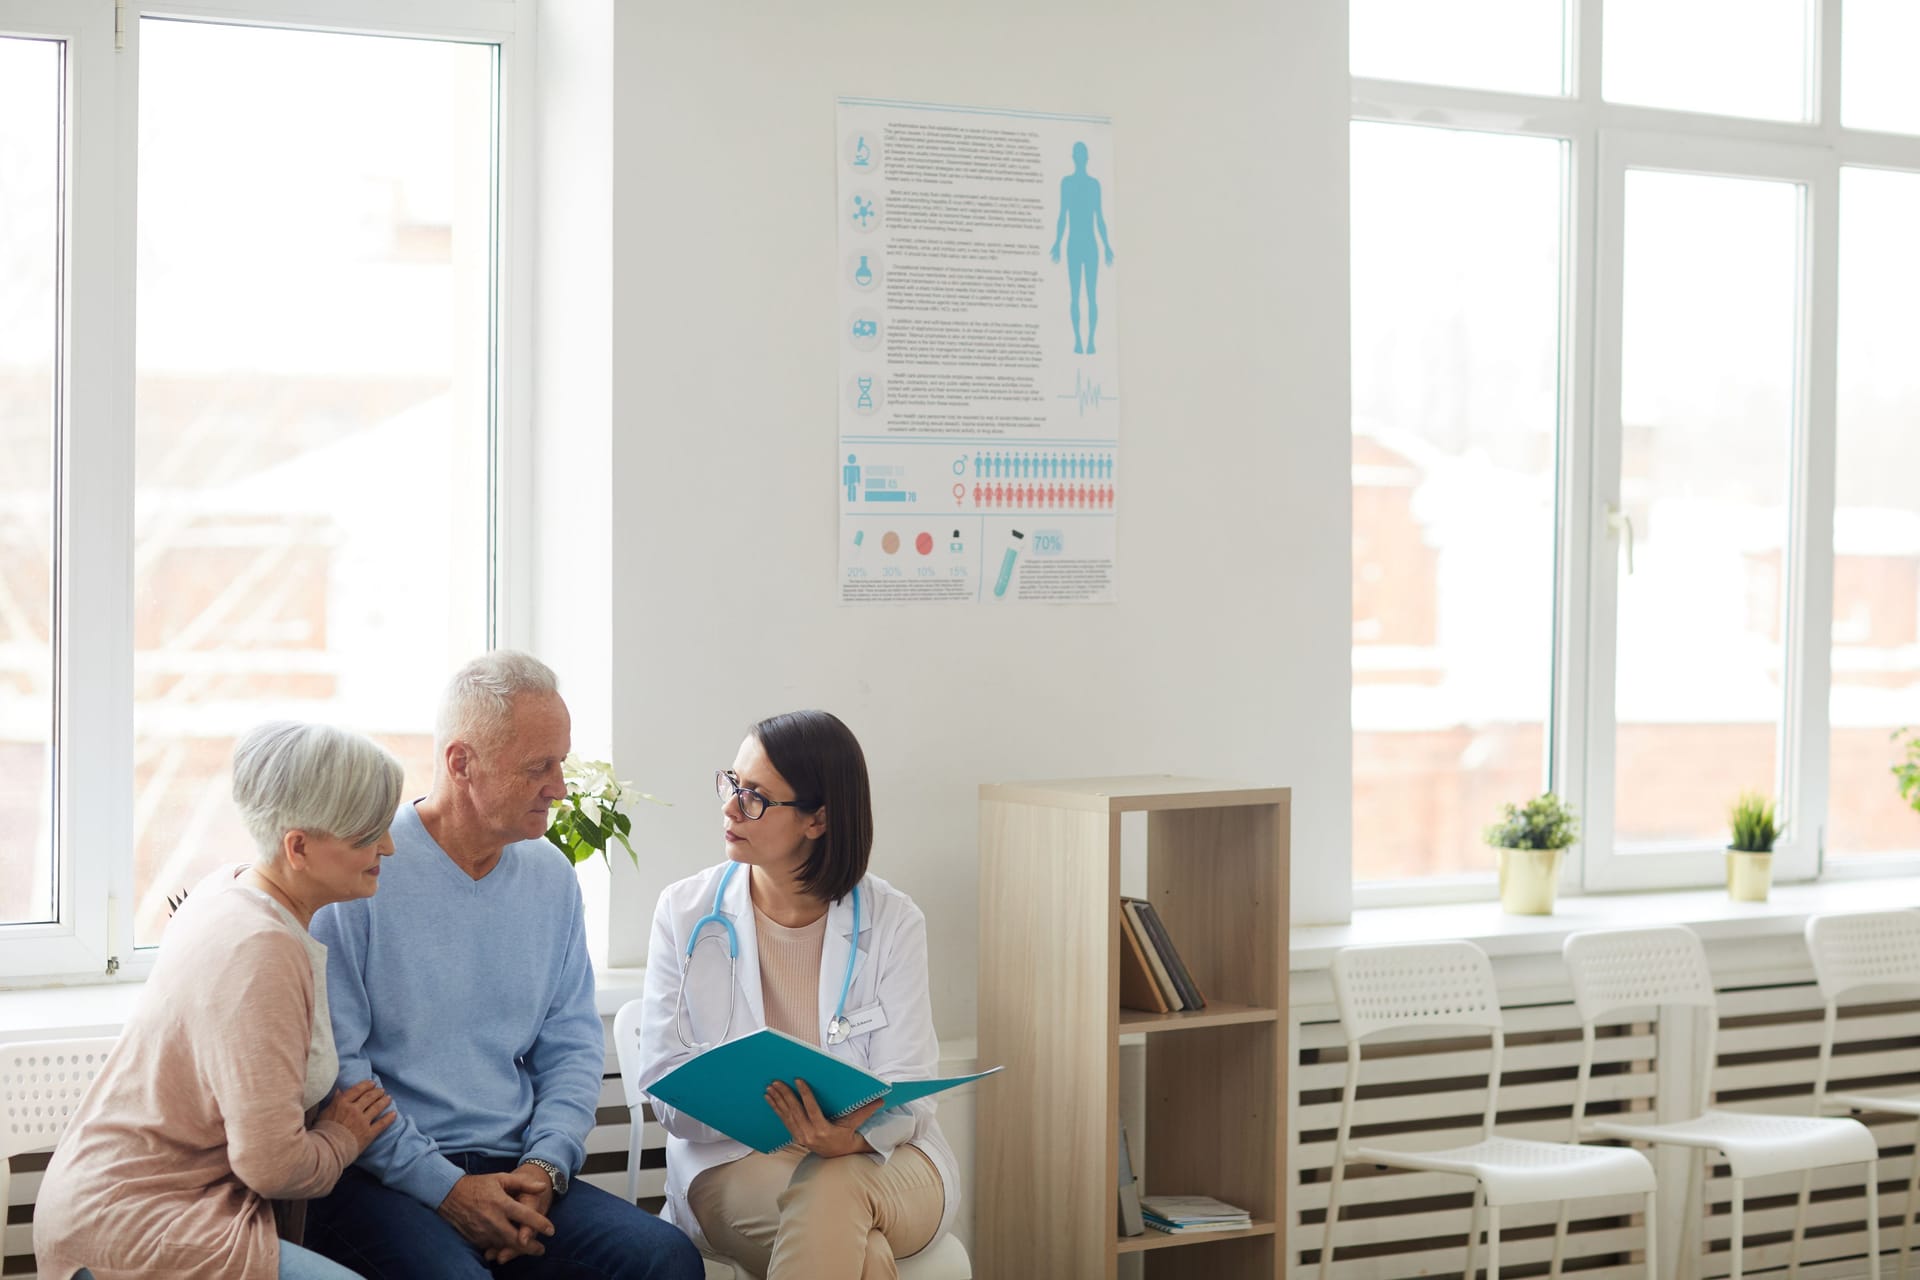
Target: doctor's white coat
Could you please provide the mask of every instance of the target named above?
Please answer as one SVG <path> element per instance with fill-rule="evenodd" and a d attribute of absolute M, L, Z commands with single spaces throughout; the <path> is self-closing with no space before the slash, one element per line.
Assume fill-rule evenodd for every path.
<path fill-rule="evenodd" d="M 686 1009 L 676 1035 L 683 961 L 696 922 L 713 910 L 715 891 L 730 863 L 722 863 L 666 887 L 658 901 L 652 929 L 644 990 L 642 1091 L 699 1052 L 682 1044 L 681 1035 L 694 1042 L 737 1039 L 766 1025 L 749 875 L 745 868 L 733 875 L 719 906 L 738 935 L 738 955 L 730 984 L 725 930 L 711 922 L 704 929 L 686 986 Z M 933 1078 L 938 1070 L 938 1045 L 930 1009 L 925 916 L 908 896 L 871 874 L 860 882 L 861 928 L 846 1012 L 859 1026 L 877 1007 L 885 1025 L 855 1034 L 839 1046 L 825 1045 L 825 1028 L 839 1003 L 853 929 L 852 894 L 830 906 L 820 966 L 818 1016 L 812 1039 L 821 1049 L 888 1081 Z M 750 1148 L 648 1096 L 667 1136 L 667 1216 L 698 1242 L 707 1244 L 687 1201 L 688 1186 L 702 1171 L 752 1154 Z M 885 1161 L 900 1142 L 910 1142 L 928 1157 L 940 1174 L 945 1201 L 936 1240 L 950 1228 L 959 1197 L 956 1160 L 935 1119 L 936 1100 L 929 1098 L 879 1112 L 862 1132 L 876 1154 L 844 1158 Z"/>

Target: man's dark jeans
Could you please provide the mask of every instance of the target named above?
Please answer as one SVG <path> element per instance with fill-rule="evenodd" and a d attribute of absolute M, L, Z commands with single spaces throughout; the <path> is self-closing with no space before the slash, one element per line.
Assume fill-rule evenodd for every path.
<path fill-rule="evenodd" d="M 438 1213 L 405 1193 L 389 1188 L 356 1166 L 348 1167 L 331 1195 L 309 1204 L 304 1245 L 372 1280 L 662 1280 L 703 1280 L 704 1267 L 697 1249 L 677 1227 L 576 1178 L 566 1195 L 554 1199 L 548 1214 L 556 1233 L 544 1239 L 545 1255 L 518 1258 L 496 1269 Z M 510 1172 L 519 1164 L 514 1158 L 465 1153 L 446 1156 L 469 1174 Z"/>

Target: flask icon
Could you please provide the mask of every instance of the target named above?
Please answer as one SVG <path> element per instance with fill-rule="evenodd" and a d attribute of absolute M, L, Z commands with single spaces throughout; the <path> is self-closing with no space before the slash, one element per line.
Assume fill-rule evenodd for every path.
<path fill-rule="evenodd" d="M 864 288 L 870 286 L 873 280 L 873 274 L 870 268 L 867 255 L 861 254 L 853 277 L 857 286 Z"/>

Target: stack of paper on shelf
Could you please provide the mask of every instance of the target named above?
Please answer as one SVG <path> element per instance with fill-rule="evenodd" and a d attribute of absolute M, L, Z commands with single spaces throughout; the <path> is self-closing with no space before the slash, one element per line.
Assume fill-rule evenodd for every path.
<path fill-rule="evenodd" d="M 1179 954 L 1152 904 L 1144 899 L 1121 898 L 1121 1006 L 1161 1013 L 1203 1009 L 1207 1002 Z"/>
<path fill-rule="evenodd" d="M 1141 1198 L 1142 1213 L 1146 1225 L 1167 1233 L 1193 1233 L 1247 1229 L 1252 1225 L 1248 1211 L 1207 1196 L 1149 1196 Z"/>

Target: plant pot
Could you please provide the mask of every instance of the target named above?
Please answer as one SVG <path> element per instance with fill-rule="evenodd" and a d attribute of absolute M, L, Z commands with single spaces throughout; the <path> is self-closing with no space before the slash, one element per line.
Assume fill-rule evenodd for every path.
<path fill-rule="evenodd" d="M 1727 885 L 1730 898 L 1735 901 L 1765 902 L 1769 897 L 1773 853 L 1736 850 L 1729 848 L 1726 853 L 1727 873 Z"/>
<path fill-rule="evenodd" d="M 1553 910 L 1563 849 L 1526 849 L 1498 848 L 1499 887 L 1502 910 L 1509 914 L 1528 915 L 1551 915 Z"/>

